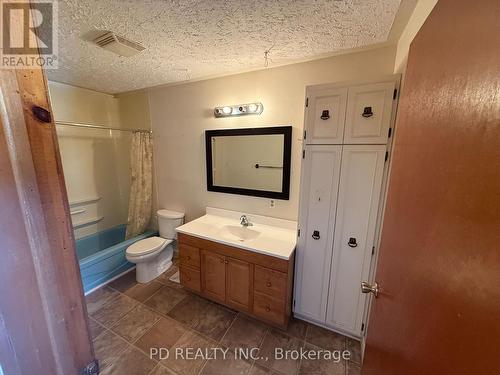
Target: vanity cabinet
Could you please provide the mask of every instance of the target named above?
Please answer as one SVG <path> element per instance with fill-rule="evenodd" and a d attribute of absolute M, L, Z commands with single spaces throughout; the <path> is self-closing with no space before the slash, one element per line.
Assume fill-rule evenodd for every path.
<path fill-rule="evenodd" d="M 184 287 L 209 299 L 277 326 L 286 327 L 291 315 L 294 256 L 289 259 L 284 259 L 250 251 L 184 234 L 178 233 L 180 280 Z"/>

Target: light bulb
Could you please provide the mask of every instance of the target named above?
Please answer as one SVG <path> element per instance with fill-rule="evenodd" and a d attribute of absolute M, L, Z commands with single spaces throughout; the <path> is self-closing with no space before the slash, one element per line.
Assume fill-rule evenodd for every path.
<path fill-rule="evenodd" d="M 223 113 L 227 115 L 231 114 L 232 110 L 232 108 L 227 106 L 226 106 L 222 108 Z"/>
<path fill-rule="evenodd" d="M 248 112 L 256 112 L 257 110 L 257 105 L 255 104 L 249 104 L 248 107 Z"/>

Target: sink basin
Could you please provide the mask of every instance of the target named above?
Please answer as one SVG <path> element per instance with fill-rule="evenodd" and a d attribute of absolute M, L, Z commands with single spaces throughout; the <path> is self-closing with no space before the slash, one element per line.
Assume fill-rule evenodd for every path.
<path fill-rule="evenodd" d="M 220 236 L 225 238 L 229 240 L 237 240 L 243 242 L 245 242 L 253 240 L 260 236 L 261 233 L 259 231 L 251 229 L 247 227 L 238 226 L 232 225 L 225 225 L 220 229 L 219 234 Z"/>

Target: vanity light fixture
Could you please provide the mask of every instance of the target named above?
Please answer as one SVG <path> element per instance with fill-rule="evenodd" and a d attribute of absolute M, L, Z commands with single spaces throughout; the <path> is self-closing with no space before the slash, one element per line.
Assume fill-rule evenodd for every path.
<path fill-rule="evenodd" d="M 251 103 L 243 104 L 228 106 L 223 106 L 215 107 L 214 111 L 214 115 L 216 118 L 225 117 L 235 116 L 250 115 L 260 115 L 263 111 L 263 104 L 259 102 L 254 102 L 256 103 Z"/>

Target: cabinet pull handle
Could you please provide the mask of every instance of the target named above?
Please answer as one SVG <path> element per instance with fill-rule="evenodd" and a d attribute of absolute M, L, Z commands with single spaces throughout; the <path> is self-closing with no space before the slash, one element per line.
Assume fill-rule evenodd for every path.
<path fill-rule="evenodd" d="M 328 120 L 330 117 L 329 110 L 323 110 L 320 118 L 323 120 Z"/>
<path fill-rule="evenodd" d="M 320 238 L 320 232 L 318 230 L 314 230 L 312 236 L 313 239 L 315 240 L 319 240 Z"/>
<path fill-rule="evenodd" d="M 267 282 L 267 285 L 266 283 L 267 287 L 271 287 L 272 286 L 271 282 Z"/>
<path fill-rule="evenodd" d="M 270 306 L 266 306 L 265 308 L 266 312 L 270 312 L 271 310 Z"/>
<path fill-rule="evenodd" d="M 354 248 L 358 246 L 356 239 L 356 238 L 351 237 L 350 239 L 349 237 L 348 245 L 349 247 Z"/>
<path fill-rule="evenodd" d="M 363 117 L 368 118 L 373 116 L 373 113 L 371 105 L 370 107 L 364 107 L 364 109 L 362 115 Z"/>

